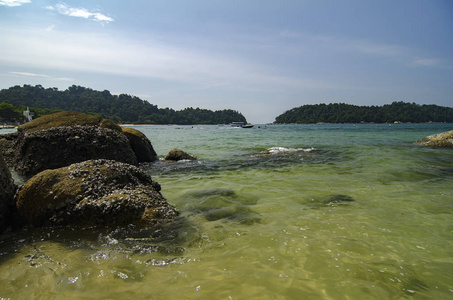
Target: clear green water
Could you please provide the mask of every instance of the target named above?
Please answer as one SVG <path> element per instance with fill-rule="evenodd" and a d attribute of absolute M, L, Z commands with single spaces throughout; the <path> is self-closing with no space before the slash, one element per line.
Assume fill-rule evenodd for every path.
<path fill-rule="evenodd" d="M 225 126 L 160 126 L 136 127 L 149 137 L 158 155 L 163 156 L 174 146 L 198 157 L 199 161 L 171 163 L 159 162 L 143 166 L 162 186 L 164 195 L 182 214 L 181 220 L 167 227 L 158 229 L 116 228 L 73 228 L 28 230 L 1 237 L 0 246 L 0 298 L 23 299 L 59 298 L 70 299 L 393 299 L 453 299 L 453 293 L 453 154 L 453 150 L 415 147 L 411 144 L 422 137 L 453 129 L 453 124 L 407 124 L 377 125 L 362 124 L 358 125 L 324 125 L 262 126 L 251 129 L 237 129 Z"/>

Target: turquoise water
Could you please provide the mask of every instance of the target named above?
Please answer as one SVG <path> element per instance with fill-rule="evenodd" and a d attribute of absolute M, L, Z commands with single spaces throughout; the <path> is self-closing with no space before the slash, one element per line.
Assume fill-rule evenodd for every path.
<path fill-rule="evenodd" d="M 198 157 L 197 161 L 170 163 L 162 161 L 141 166 L 162 186 L 162 193 L 181 213 L 182 218 L 170 226 L 158 229 L 116 228 L 74 228 L 27 230 L 4 236 L 0 242 L 0 298 L 127 299 L 453 299 L 453 225 L 452 212 L 453 150 L 416 147 L 413 142 L 427 135 L 452 130 L 453 124 L 358 124 L 350 125 L 262 125 L 247 130 L 225 126 L 144 126 L 136 127 L 148 136 L 160 158 L 175 146 Z"/>

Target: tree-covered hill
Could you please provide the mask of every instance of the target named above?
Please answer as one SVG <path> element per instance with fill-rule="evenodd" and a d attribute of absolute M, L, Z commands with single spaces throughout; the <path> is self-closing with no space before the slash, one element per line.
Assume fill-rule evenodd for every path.
<path fill-rule="evenodd" d="M 0 91 L 0 103 L 9 104 L 13 105 L 16 110 L 16 112 L 27 106 L 31 108 L 37 116 L 57 110 L 61 110 L 76 111 L 89 114 L 96 114 L 115 121 L 124 123 L 147 124 L 225 124 L 233 122 L 246 122 L 245 117 L 240 113 L 236 111 L 228 109 L 215 111 L 197 108 L 188 108 L 178 111 L 168 108 L 161 108 L 137 97 L 125 94 L 113 95 L 108 90 L 100 91 L 92 90 L 92 89 L 74 85 L 63 91 L 60 91 L 56 88 L 45 88 L 40 85 L 35 86 L 27 85 L 21 86 L 15 86 L 8 89 L 4 89 Z"/>
<path fill-rule="evenodd" d="M 419 105 L 414 103 L 394 102 L 392 104 L 380 106 L 358 106 L 341 103 L 329 104 L 306 105 L 289 110 L 275 118 L 275 123 L 298 123 L 302 124 L 317 123 L 358 123 L 362 122 L 371 123 L 383 123 L 406 122 L 418 123 L 431 122 L 444 122 L 453 123 L 453 108 L 434 105 Z"/>

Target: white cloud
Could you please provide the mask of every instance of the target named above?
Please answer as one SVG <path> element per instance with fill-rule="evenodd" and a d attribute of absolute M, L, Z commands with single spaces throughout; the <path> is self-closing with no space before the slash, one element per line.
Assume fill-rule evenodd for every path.
<path fill-rule="evenodd" d="M 56 80 L 61 81 L 71 81 L 75 80 L 73 78 L 59 77 L 50 76 L 50 75 L 41 74 L 26 72 L 10 72 L 8 73 L 16 76 L 29 77 L 43 78 Z"/>
<path fill-rule="evenodd" d="M 66 4 L 64 3 L 60 3 L 54 6 L 47 6 L 46 8 L 49 10 L 53 10 L 63 15 L 82 18 L 87 19 L 89 19 L 103 23 L 106 23 L 114 21 L 114 19 L 98 12 L 91 12 L 84 8 L 78 8 L 70 7 Z"/>
<path fill-rule="evenodd" d="M 20 6 L 24 4 L 29 3 L 32 1 L 30 0 L 0 0 L 0 5 L 8 6 L 11 7 Z"/>
<path fill-rule="evenodd" d="M 359 41 L 351 44 L 351 48 L 365 54 L 381 56 L 397 56 L 401 54 L 403 52 L 401 47 L 400 46 L 384 44 L 373 43 L 364 41 Z"/>
<path fill-rule="evenodd" d="M 134 77 L 150 78 L 185 83 L 195 90 L 237 89 L 245 91 L 274 91 L 286 88 L 305 89 L 330 89 L 340 87 L 337 83 L 328 82 L 323 80 L 311 79 L 308 74 L 301 77 L 290 77 L 286 74 L 278 74 L 269 70 L 266 65 L 248 60 L 233 58 L 213 52 L 210 53 L 187 47 L 176 46 L 156 40 L 147 40 L 140 43 L 140 38 L 133 40 L 106 35 L 63 32 L 56 30 L 50 32 L 37 30 L 31 31 L 15 30 L 6 36 L 4 40 L 4 46 L 0 50 L 0 63 L 23 67 L 42 68 L 69 71 L 96 73 Z"/>
<path fill-rule="evenodd" d="M 47 75 L 41 74 L 31 73 L 25 72 L 9 72 L 10 74 L 22 76 L 34 77 L 38 77 L 49 78 L 52 77 Z"/>
<path fill-rule="evenodd" d="M 420 66 L 431 67 L 435 67 L 439 66 L 440 63 L 438 59 L 426 58 L 417 58 L 419 59 L 415 59 L 411 64 L 413 66 Z"/>

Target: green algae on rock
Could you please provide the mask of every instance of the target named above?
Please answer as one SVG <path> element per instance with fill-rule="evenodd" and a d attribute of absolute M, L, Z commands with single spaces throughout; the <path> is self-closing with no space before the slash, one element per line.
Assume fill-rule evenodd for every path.
<path fill-rule="evenodd" d="M 197 160 L 197 158 L 179 149 L 175 148 L 173 148 L 167 155 L 164 160 L 171 161 L 190 160 Z"/>
<path fill-rule="evenodd" d="M 120 133 L 122 132 L 121 127 L 110 120 L 102 118 L 98 116 L 87 115 L 79 112 L 69 111 L 60 112 L 43 116 L 32 121 L 24 124 L 18 127 L 17 130 L 20 132 L 32 132 L 47 129 L 58 127 L 67 126 L 71 127 L 79 125 L 80 126 L 97 126 L 114 130 Z"/>

